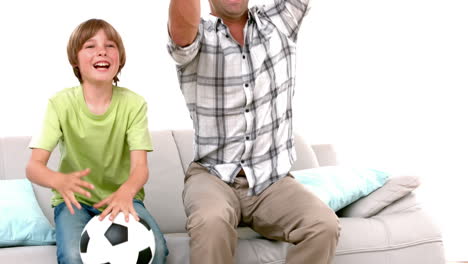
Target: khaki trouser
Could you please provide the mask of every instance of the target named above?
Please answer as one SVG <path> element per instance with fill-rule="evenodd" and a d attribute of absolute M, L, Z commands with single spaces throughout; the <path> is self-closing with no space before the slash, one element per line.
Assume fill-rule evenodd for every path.
<path fill-rule="evenodd" d="M 196 163 L 192 163 L 186 174 L 183 198 L 186 213 L 188 217 L 187 224 L 187 229 L 191 238 L 190 243 L 191 252 L 190 259 L 190 264 L 234 264 L 234 257 L 237 244 L 237 235 L 236 228 L 241 221 L 263 236 L 270 239 L 285 241 L 294 244 L 287 252 L 286 263 L 291 264 L 324 264 L 332 262 L 338 240 L 340 229 L 338 217 L 331 209 L 294 179 L 288 176 L 278 181 L 257 196 L 247 196 L 248 184 L 247 179 L 242 176 L 238 176 L 233 184 L 227 184 L 217 177 L 211 174 L 203 167 Z"/>

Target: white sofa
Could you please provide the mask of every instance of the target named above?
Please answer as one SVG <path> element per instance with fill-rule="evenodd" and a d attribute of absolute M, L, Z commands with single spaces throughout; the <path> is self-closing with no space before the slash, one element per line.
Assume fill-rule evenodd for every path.
<path fill-rule="evenodd" d="M 342 227 L 334 263 L 339 264 L 441 264 L 445 263 L 443 243 L 439 230 L 418 203 L 414 193 L 409 188 L 402 198 L 390 195 L 386 202 L 378 201 L 379 190 L 338 212 Z M 185 230 L 186 219 L 181 198 L 183 187 L 184 172 L 191 160 L 193 151 L 192 144 L 193 135 L 191 130 L 180 130 L 174 131 L 167 130 L 163 131 L 152 131 L 152 135 L 155 151 L 149 154 L 150 179 L 145 188 L 147 194 L 145 204 L 156 219 L 165 235 L 170 253 L 167 264 L 182 264 L 189 263 L 189 239 Z M 239 264 L 274 264 L 284 263 L 286 251 L 290 245 L 283 242 L 271 241 L 263 238 L 247 227 L 239 228 L 239 239 L 236 259 Z M 31 152 L 27 147 L 30 137 L 0 137 L 0 185 L 2 180 L 25 178 L 25 165 Z M 56 263 L 56 248 L 52 245 L 46 246 L 24 246 L 0 248 L 0 263 L 10 263 L 25 264 L 38 263 L 51 264 Z M 298 159 L 294 165 L 293 170 L 336 164 L 336 157 L 332 145 L 307 145 L 301 136 L 296 135 L 296 148 Z M 34 185 L 35 195 L 46 217 L 53 225 L 53 211 L 50 204 L 51 191 L 42 187 Z M 49 164 L 51 168 L 56 168 L 58 163 L 58 152 L 54 151 Z M 390 184 L 399 180 L 396 176 L 380 189 L 387 188 L 387 192 L 397 193 Z"/>

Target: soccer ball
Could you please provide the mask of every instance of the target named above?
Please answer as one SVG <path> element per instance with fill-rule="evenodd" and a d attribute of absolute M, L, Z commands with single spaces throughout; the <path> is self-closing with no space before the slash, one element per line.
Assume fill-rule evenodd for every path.
<path fill-rule="evenodd" d="M 80 246 L 80 252 L 81 258 L 84 264 L 101 264 L 105 263 L 114 264 L 124 264 L 141 263 L 147 264 L 152 262 L 155 250 L 155 239 L 152 231 L 149 225 L 141 218 L 138 222 L 130 215 L 128 224 L 125 220 L 123 213 L 119 213 L 112 223 L 106 216 L 101 222 L 96 215 L 87 223 L 81 235 Z"/>

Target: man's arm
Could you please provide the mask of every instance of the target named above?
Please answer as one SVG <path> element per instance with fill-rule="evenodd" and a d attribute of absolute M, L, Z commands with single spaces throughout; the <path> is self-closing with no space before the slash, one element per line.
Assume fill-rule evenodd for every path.
<path fill-rule="evenodd" d="M 195 39 L 197 34 L 200 21 L 201 10 L 200 5 L 200 0 L 171 0 L 169 8 L 169 18 L 168 27 L 170 35 L 173 41 L 178 45 L 183 47 L 191 44 Z"/>
<path fill-rule="evenodd" d="M 301 24 L 304 17 L 307 13 L 310 8 L 310 0 L 271 0 L 271 4 L 265 6 L 265 12 L 273 21 L 279 28 L 279 29 L 295 41 L 297 40 L 297 35 Z"/>

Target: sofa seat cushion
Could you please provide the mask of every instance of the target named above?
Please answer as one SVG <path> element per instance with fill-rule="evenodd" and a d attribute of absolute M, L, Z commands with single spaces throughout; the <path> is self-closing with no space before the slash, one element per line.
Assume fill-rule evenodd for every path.
<path fill-rule="evenodd" d="M 441 233 L 426 214 L 421 210 L 404 213 L 378 216 L 367 218 L 339 218 L 342 227 L 334 264 L 365 263 L 396 263 L 401 264 L 424 263 L 430 264 L 435 263 L 443 263 L 444 256 Z M 248 227 L 240 227 L 238 231 L 239 240 L 236 255 L 236 264 L 274 264 L 285 263 L 286 251 L 293 244 L 277 241 L 273 241 L 266 239 Z M 172 233 L 165 235 L 170 251 L 178 253 L 169 255 L 167 264 L 189 264 L 189 236 L 185 233 Z M 426 254 L 431 257 L 427 259 L 424 253 L 426 250 L 430 250 L 432 254 Z M 369 262 L 370 258 L 374 261 Z"/>
<path fill-rule="evenodd" d="M 56 247 L 54 244 L 49 246 L 24 246 L 18 247 L 0 248 L 0 263 L 28 264 L 39 263 L 49 264 L 53 264 L 57 263 L 56 254 Z"/>
<path fill-rule="evenodd" d="M 437 228 L 422 210 L 405 213 L 377 216 L 369 218 L 340 218 L 342 229 L 335 257 L 334 264 L 367 263 L 387 263 L 410 264 L 418 263 L 433 264 L 445 263 L 441 235 Z M 275 264 L 284 263 L 288 248 L 293 245 L 283 242 L 266 240 L 249 228 L 239 228 L 239 239 L 236 257 L 236 264 Z M 16 263 L 20 264 L 39 263 L 35 260 L 40 259 L 40 263 L 56 264 L 55 246 L 36 246 L 34 247 L 16 247 L 0 249 L 0 258 L 3 263 Z M 189 264 L 189 236 L 185 233 L 170 233 L 165 236 L 170 253 L 167 260 L 167 264 Z"/>
<path fill-rule="evenodd" d="M 278 241 L 271 241 L 264 238 L 254 238 L 252 239 L 239 239 L 237 247 L 235 259 L 237 264 L 275 264 L 284 263 L 287 249 L 291 245 L 287 243 Z M 169 251 L 170 252 L 167 260 L 167 264 L 189 264 L 189 251 L 190 253 L 189 243 L 190 239 L 187 233 L 173 233 L 165 235 Z M 175 254 L 171 254 L 171 252 L 178 252 Z"/>
<path fill-rule="evenodd" d="M 343 228 L 341 232 L 336 254 L 338 261 L 342 255 L 348 262 L 351 258 L 356 260 L 363 259 L 374 259 L 373 263 L 443 263 L 442 259 L 444 255 L 442 244 L 442 235 L 436 225 L 432 222 L 430 217 L 422 210 L 417 210 L 395 214 L 381 215 L 368 218 L 340 218 L 340 222 Z M 423 261 L 424 255 L 424 250 L 430 250 L 434 251 L 430 255 L 434 259 Z"/>

